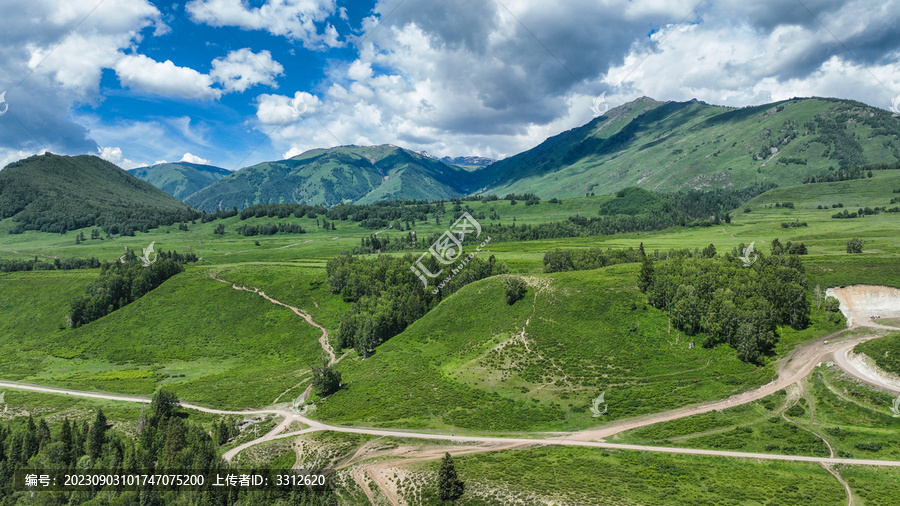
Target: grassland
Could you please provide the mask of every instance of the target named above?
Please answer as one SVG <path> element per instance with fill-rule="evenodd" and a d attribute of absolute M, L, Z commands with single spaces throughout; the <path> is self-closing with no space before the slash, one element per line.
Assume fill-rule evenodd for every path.
<path fill-rule="evenodd" d="M 407 331 L 379 347 L 374 357 L 343 367 L 347 386 L 319 407 L 318 416 L 333 422 L 413 426 L 450 426 L 486 430 L 577 430 L 598 423 L 588 410 L 591 400 L 604 391 L 610 408 L 606 419 L 616 419 L 725 396 L 763 384 L 773 377 L 771 368 L 760 368 L 740 362 L 727 347 L 689 349 L 690 338 L 668 327 L 666 314 L 644 304 L 634 285 L 636 266 L 626 265 L 591 271 L 529 277 L 529 294 L 513 306 L 504 304 L 504 279 L 491 279 L 469 285 L 410 327 Z"/>
<path fill-rule="evenodd" d="M 536 449 L 485 453 L 454 458 L 459 477 L 466 481 L 469 491 L 458 503 L 468 505 L 554 502 L 583 504 L 687 504 L 704 505 L 801 504 L 838 505 L 846 503 L 846 494 L 840 484 L 820 466 L 813 464 L 771 462 L 694 456 L 674 456 L 623 451 L 617 452 L 577 448 L 549 447 Z M 422 494 L 423 504 L 437 504 L 434 491 L 425 490 Z M 436 475 L 438 462 L 431 462 L 421 468 Z"/>
<path fill-rule="evenodd" d="M 43 334 L 17 321 L 10 322 L 12 339 L 0 341 L 4 359 L 11 362 L 0 371 L 1 378 L 82 389 L 148 395 L 162 385 L 170 387 L 184 400 L 234 407 L 267 405 L 287 389 L 309 380 L 308 370 L 320 355 L 319 332 L 287 309 L 271 304 L 255 294 L 233 290 L 229 285 L 217 282 L 198 269 L 175 277 L 140 300 L 91 324 L 74 329 L 64 328 L 68 294 L 56 292 L 69 278 L 87 282 L 90 273 L 81 271 L 5 274 L 5 306 L 16 308 L 15 317 L 40 322 L 48 328 Z M 12 300 L 11 294 L 30 293 L 35 302 Z M 84 287 L 72 284 L 72 292 Z M 50 280 L 40 285 L 35 280 Z"/>
<path fill-rule="evenodd" d="M 782 188 L 763 194 L 732 214 L 732 223 L 708 228 L 676 228 L 649 233 L 490 244 L 489 251 L 530 283 L 526 297 L 511 307 L 504 302 L 504 278 L 490 278 L 465 287 L 363 361 L 353 352 L 338 364 L 345 388 L 318 404 L 314 416 L 331 423 L 451 430 L 473 433 L 579 430 L 613 420 L 727 396 L 769 381 L 775 373 L 771 364 L 758 368 L 737 361 L 730 349 L 689 349 L 690 337 L 669 328 L 666 314 L 648 306 L 636 287 L 637 265 L 620 265 L 594 271 L 542 274 L 542 255 L 552 248 L 615 248 L 644 246 L 648 251 L 715 246 L 720 254 L 752 241 L 766 253 L 772 240 L 804 242 L 811 253 L 803 259 L 812 287 L 865 283 L 900 286 L 900 240 L 895 213 L 836 221 L 831 204 L 840 202 L 846 208 L 886 206 L 900 185 L 900 171 L 877 171 L 873 179 Z M 323 231 L 311 218 L 254 218 L 242 222 L 237 218 L 188 225 L 188 232 L 171 226 L 130 237 L 74 242 L 74 233 L 8 235 L 10 220 L 0 221 L 0 258 L 65 257 L 116 259 L 128 248 L 139 249 L 156 240 L 156 249 L 194 252 L 203 259 L 130 306 L 75 330 L 64 327 L 69 300 L 98 275 L 96 270 L 9 273 L 0 275 L 0 378 L 110 392 L 149 394 L 161 386 L 171 387 L 182 399 L 222 407 L 256 407 L 295 399 L 309 382 L 309 367 L 320 355 L 319 332 L 289 310 L 210 278 L 210 273 L 243 286 L 258 288 L 280 301 L 302 309 L 333 334 L 349 304 L 329 292 L 324 267 L 328 259 L 359 244 L 360 239 L 375 232 L 349 222 L 336 222 L 337 231 Z M 458 457 L 457 468 L 475 490 L 497 489 L 503 495 L 466 496 L 467 504 L 496 504 L 509 497 L 569 498 L 572 503 L 614 501 L 661 504 L 843 503 L 842 487 L 821 466 L 652 455 L 571 448 L 549 448 Z M 900 460 L 897 419 L 890 416 L 890 396 L 873 392 L 827 368 L 818 368 L 801 392 L 783 392 L 756 403 L 624 433 L 618 441 L 822 456 L 824 437 L 840 456 Z M 553 222 L 575 215 L 594 216 L 608 197 L 563 199 L 563 204 L 512 205 L 507 201 L 467 202 L 474 213 L 497 211 L 503 224 Z M 87 416 L 94 404 L 69 398 L 7 391 L 11 419 L 20 424 L 26 410 L 42 416 Z M 896 487 L 886 470 L 842 467 L 841 473 L 867 504 L 883 504 Z M 837 330 L 814 308 L 812 326 L 802 332 L 785 328 L 778 357 L 802 342 Z M 300 223 L 308 234 L 243 237 L 233 231 L 239 224 Z M 340 460 L 371 439 L 344 441 L 334 453 L 316 439 L 322 461 Z M 140 407 L 98 403 L 126 431 Z M 898 347 L 896 337 L 868 342 L 861 350 L 877 359 Z M 257 456 L 283 465 L 292 462 L 293 451 L 274 443 Z M 602 391 L 609 410 L 603 418 L 593 418 L 587 406 Z M 447 229 L 432 219 L 415 227 L 421 237 Z M 846 242 L 855 236 L 864 240 L 864 254 L 847 255 Z M 808 227 L 781 228 L 788 221 L 807 221 Z M 227 227 L 224 237 L 212 233 L 218 223 Z M 797 399 L 789 420 L 780 417 Z M 345 496 L 365 502 L 358 490 Z M 210 424 L 214 416 L 191 414 Z M 793 210 L 773 205 L 793 201 Z M 426 463 L 422 472 L 434 472 L 434 464 Z"/>
<path fill-rule="evenodd" d="M 684 447 L 817 456 L 829 456 L 831 447 L 837 457 L 894 460 L 900 459 L 900 439 L 897 435 L 900 419 L 893 417 L 890 409 L 892 396 L 875 391 L 847 376 L 834 366 L 822 365 L 804 383 L 803 388 L 777 394 L 750 404 L 637 429 L 620 434 L 619 439 L 624 442 Z"/>
<path fill-rule="evenodd" d="M 857 346 L 854 351 L 858 353 L 863 353 L 872 358 L 880 369 L 896 374 L 900 374 L 900 334 L 892 334 L 892 335 L 863 343 Z"/>
<path fill-rule="evenodd" d="M 773 238 L 805 242 L 811 251 L 805 262 L 813 287 L 866 282 L 900 285 L 896 236 L 892 230 L 896 215 L 884 214 L 851 220 L 831 220 L 832 209 L 816 209 L 840 199 L 845 207 L 886 205 L 900 184 L 900 171 L 877 171 L 872 179 L 774 189 L 746 204 L 752 212 L 735 211 L 732 222 L 721 226 L 608 236 L 490 244 L 490 251 L 517 273 L 528 274 L 550 287 L 534 301 L 534 290 L 512 309 L 504 306 L 496 282 L 490 280 L 454 297 L 368 359 L 341 362 L 348 388 L 320 407 L 321 416 L 334 420 L 435 426 L 474 426 L 487 419 L 502 427 L 518 408 L 530 413 L 520 425 L 550 428 L 577 428 L 593 421 L 584 409 L 589 399 L 608 389 L 612 418 L 717 397 L 756 385 L 772 376 L 771 368 L 752 372 L 722 359 L 728 350 L 686 350 L 686 337 L 669 329 L 665 316 L 644 305 L 633 284 L 634 266 L 550 276 L 541 276 L 543 253 L 555 247 L 636 247 L 642 242 L 649 251 L 700 247 L 712 243 L 720 253 L 755 240 L 762 251 Z M 167 227 L 132 237 L 74 243 L 72 235 L 28 233 L 3 237 L 0 258 L 24 258 L 36 255 L 116 259 L 125 248 L 138 249 L 155 240 L 157 250 L 193 251 L 203 259 L 131 307 L 77 330 L 62 329 L 67 304 L 96 274 L 91 271 L 45 272 L 4 274 L 0 306 L 11 317 L 0 323 L 3 335 L 0 377 L 84 388 L 145 393 L 169 383 L 186 399 L 226 406 L 262 405 L 303 380 L 303 372 L 317 355 L 317 331 L 283 308 L 276 307 L 248 292 L 237 292 L 206 277 L 211 273 L 244 286 L 259 288 L 278 300 L 302 308 L 333 333 L 348 304 L 328 292 L 324 277 L 324 261 L 357 245 L 360 238 L 374 233 L 351 222 L 338 222 L 336 232 L 316 228 L 316 219 L 236 218 L 189 225 L 189 232 Z M 564 199 L 561 204 L 511 205 L 509 201 L 467 202 L 473 213 L 497 211 L 501 222 L 540 223 L 595 213 L 610 197 Z M 243 237 L 232 232 L 241 223 L 262 224 L 284 221 L 301 224 L 309 234 Z M 779 355 L 797 343 L 835 329 L 814 315 L 814 326 L 800 333 L 786 328 Z M 520 331 L 533 312 L 526 334 L 548 361 L 522 360 L 529 352 L 510 338 Z M 404 401 L 384 389 L 400 375 L 418 378 Z M 467 413 L 487 403 L 506 407 L 508 415 L 487 414 L 472 419 Z M 863 237 L 865 254 L 847 256 L 844 245 L 849 235 Z M 432 221 L 417 223 L 416 231 L 423 236 L 445 229 Z M 416 411 L 426 405 L 440 405 L 441 398 L 460 410 Z M 806 221 L 809 227 L 784 229 L 781 222 Z M 675 373 L 639 386 L 636 378 Z M 438 389 L 432 398 L 418 399 L 421 388 Z M 794 209 L 773 207 L 784 200 L 794 202 Z M 219 223 L 227 228 L 224 237 L 212 233 Z M 0 234 L 11 227 L 7 219 L 0 223 Z M 700 379 L 698 388 L 677 387 Z M 502 353 L 489 350 L 506 340 Z M 571 302 L 560 293 L 577 295 Z M 587 296 L 589 304 L 574 301 Z"/>

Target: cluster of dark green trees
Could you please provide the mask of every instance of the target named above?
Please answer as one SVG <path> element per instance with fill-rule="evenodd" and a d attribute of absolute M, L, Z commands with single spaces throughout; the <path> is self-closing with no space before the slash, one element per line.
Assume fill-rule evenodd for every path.
<path fill-rule="evenodd" d="M 533 225 L 529 224 L 519 225 L 488 224 L 483 226 L 483 231 L 496 242 L 520 241 L 619 234 L 620 233 L 660 230 L 675 226 L 713 226 L 719 222 L 711 220 L 692 220 L 686 217 L 680 217 L 669 214 L 643 214 L 641 215 L 627 215 L 605 216 L 588 218 L 581 216 L 570 217 L 565 221 L 539 224 Z"/>
<path fill-rule="evenodd" d="M 419 248 L 419 244 L 416 232 L 410 231 L 406 235 L 393 238 L 387 235 L 380 237 L 374 234 L 362 238 L 359 246 L 354 247 L 353 254 L 368 254 L 393 251 L 414 250 Z"/>
<path fill-rule="evenodd" d="M 633 263 L 642 261 L 644 257 L 643 253 L 643 244 L 640 249 L 629 248 L 616 250 L 610 249 L 603 250 L 598 248 L 576 249 L 556 249 L 546 252 L 543 259 L 544 272 L 548 273 L 596 269 L 611 265 L 622 263 Z"/>
<path fill-rule="evenodd" d="M 808 255 L 808 250 L 804 242 L 796 243 L 789 241 L 783 244 L 777 238 L 772 240 L 771 249 L 773 255 L 782 255 L 786 254 L 791 255 Z M 744 250 L 745 246 L 742 242 L 738 247 L 732 250 L 732 256 L 736 258 L 740 256 Z"/>
<path fill-rule="evenodd" d="M 279 223 L 277 224 L 243 225 L 237 228 L 236 232 L 244 236 L 251 236 L 262 235 L 266 236 L 270 235 L 274 235 L 278 233 L 285 234 L 302 234 L 306 232 L 303 227 L 297 224 L 287 223 Z"/>
<path fill-rule="evenodd" d="M 74 422 L 66 418 L 53 430 L 44 418 L 35 423 L 33 418 L 0 426 L 0 504 L 32 504 L 37 499 L 39 504 L 106 504 L 152 506 L 167 504 L 231 505 L 236 504 L 290 504 L 305 505 L 336 504 L 330 493 L 311 493 L 303 488 L 244 491 L 208 485 L 202 489 L 194 491 L 167 491 L 148 487 L 137 490 L 121 490 L 99 487 L 69 492 L 42 491 L 32 496 L 30 492 L 13 490 L 13 475 L 18 470 L 61 470 L 85 472 L 96 471 L 111 474 L 163 473 L 170 471 L 195 474 L 234 471 L 220 456 L 216 439 L 234 429 L 233 425 L 215 423 L 212 437 L 204 427 L 191 421 L 179 408 L 179 401 L 174 394 L 162 390 L 154 396 L 147 412 L 142 411 L 135 437 L 112 428 L 102 410 L 98 409 L 92 421 Z"/>
<path fill-rule="evenodd" d="M 89 259 L 69 258 L 61 259 L 57 258 L 50 261 L 41 260 L 36 257 L 29 260 L 0 260 L 0 272 L 34 271 L 45 270 L 66 270 L 81 269 L 98 268 L 101 264 L 99 260 L 93 257 Z"/>
<path fill-rule="evenodd" d="M 743 261 L 730 254 L 705 258 L 680 258 L 665 262 L 654 262 L 649 256 L 644 260 L 639 277 L 639 286 L 647 295 L 650 304 L 669 313 L 675 327 L 690 334 L 705 333 L 704 347 L 712 347 L 724 343 L 731 345 L 743 361 L 761 363 L 764 356 L 772 352 L 777 342 L 777 325 L 789 325 L 796 329 L 803 329 L 809 325 L 810 306 L 807 296 L 807 278 L 799 256 L 787 254 L 782 250 L 780 254 L 758 255 L 752 265 L 745 267 Z"/>
<path fill-rule="evenodd" d="M 152 264 L 145 266 L 129 251 L 131 255 L 127 255 L 119 262 L 105 262 L 97 279 L 89 284 L 84 295 L 78 296 L 71 301 L 68 321 L 69 327 L 77 327 L 100 318 L 138 299 L 184 269 L 181 261 L 175 258 L 176 253 L 160 253 L 160 257 Z"/>
<path fill-rule="evenodd" d="M 528 287 L 523 278 L 516 276 L 507 278 L 505 289 L 505 299 L 508 305 L 512 305 L 519 301 L 526 295 Z"/>
<path fill-rule="evenodd" d="M 834 182 L 870 178 L 874 176 L 872 170 L 863 166 L 859 167 L 845 168 L 836 169 L 832 167 L 827 170 L 803 179 L 801 184 L 810 184 L 817 183 Z"/>
<path fill-rule="evenodd" d="M 892 213 L 896 213 L 900 212 L 900 207 L 896 207 L 888 208 L 883 206 L 873 208 L 869 207 L 861 208 L 854 212 L 851 212 L 845 209 L 843 212 L 839 212 L 832 215 L 832 219 L 847 219 L 860 218 L 869 215 L 876 215 L 882 212 Z"/>
<path fill-rule="evenodd" d="M 396 335 L 437 305 L 440 301 L 468 283 L 507 272 L 506 267 L 491 256 L 486 261 L 474 256 L 441 290 L 435 290 L 435 285 L 451 272 L 445 265 L 443 275 L 431 280 L 427 288 L 411 269 L 418 260 L 412 255 L 397 257 L 382 255 L 372 258 L 366 258 L 350 255 L 344 255 L 331 259 L 326 266 L 327 279 L 331 292 L 341 294 L 344 300 L 354 302 L 353 306 L 341 319 L 337 334 L 338 348 L 356 348 L 359 353 L 366 357 L 379 344 Z M 429 254 L 422 262 L 431 272 L 436 273 L 442 269 Z"/>
<path fill-rule="evenodd" d="M 173 210 L 154 208 L 114 208 L 98 210 L 85 203 L 60 208 L 59 214 L 45 213 L 33 213 L 28 209 L 18 213 L 14 219 L 16 225 L 10 229 L 9 234 L 20 234 L 30 230 L 52 233 L 60 233 L 90 226 L 100 227 L 107 235 L 134 236 L 135 232 L 147 233 L 151 229 L 197 219 L 201 216 L 200 212 L 192 209 L 184 210 Z M 1 219 L 9 216 L 0 216 Z"/>
<path fill-rule="evenodd" d="M 342 378 L 341 373 L 329 364 L 327 357 L 323 357 L 320 363 L 312 367 L 313 378 L 312 385 L 316 394 L 321 397 L 325 397 L 339 390 L 343 384 L 341 382 Z"/>
<path fill-rule="evenodd" d="M 714 246 L 710 245 L 702 249 L 673 249 L 662 251 L 645 252 L 642 242 L 638 248 L 612 249 L 587 248 L 581 249 L 555 249 L 547 252 L 543 258 L 544 272 L 548 273 L 597 269 L 617 264 L 642 262 L 648 258 L 655 261 L 668 260 L 678 258 L 712 258 L 717 254 Z"/>
<path fill-rule="evenodd" d="M 606 235 L 622 233 L 660 230 L 675 226 L 712 226 L 731 221 L 730 211 L 738 207 L 748 200 L 776 186 L 769 184 L 759 184 L 738 190 L 724 189 L 702 192 L 695 190 L 665 194 L 654 193 L 640 188 L 627 188 L 618 192 L 616 198 L 602 206 L 601 216 L 588 218 L 581 216 L 569 217 L 566 221 L 532 225 L 517 225 L 489 224 L 483 228 L 494 241 L 516 241 Z"/>

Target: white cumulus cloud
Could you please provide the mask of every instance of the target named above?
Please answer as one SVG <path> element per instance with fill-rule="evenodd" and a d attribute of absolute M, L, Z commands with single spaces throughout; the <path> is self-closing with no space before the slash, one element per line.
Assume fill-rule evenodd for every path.
<path fill-rule="evenodd" d="M 282 36 L 301 41 L 305 48 L 316 49 L 330 47 L 339 47 L 343 45 L 337 40 L 338 34 L 332 25 L 327 25 L 320 31 L 316 24 L 322 22 L 337 11 L 334 0 L 268 0 L 260 6 L 251 8 L 243 0 L 192 0 L 186 4 L 185 8 L 194 21 L 208 24 L 212 26 L 234 26 L 249 30 L 264 30 L 274 35 Z"/>
<path fill-rule="evenodd" d="M 222 94 L 221 90 L 212 88 L 213 80 L 210 76 L 202 74 L 191 68 L 177 66 L 170 60 L 159 62 L 143 55 L 126 55 L 113 66 L 123 86 L 141 89 L 155 94 L 192 99 L 210 100 L 219 98 Z"/>
<path fill-rule="evenodd" d="M 184 162 L 197 164 L 208 165 L 210 164 L 210 160 L 205 159 L 194 155 L 190 153 L 185 153 L 179 162 Z"/>
<path fill-rule="evenodd" d="M 118 147 L 98 147 L 98 156 L 103 159 L 108 161 L 126 170 L 132 169 L 138 167 L 145 166 L 145 164 L 135 162 L 124 157 L 122 150 Z"/>
<path fill-rule="evenodd" d="M 275 77 L 283 74 L 284 67 L 272 58 L 271 53 L 267 50 L 263 50 L 258 53 L 253 53 L 248 47 L 239 50 L 230 52 L 225 58 L 218 58 L 212 61 L 212 69 L 209 74 L 211 78 L 222 85 L 226 92 L 242 92 L 254 85 L 261 84 L 276 86 Z"/>

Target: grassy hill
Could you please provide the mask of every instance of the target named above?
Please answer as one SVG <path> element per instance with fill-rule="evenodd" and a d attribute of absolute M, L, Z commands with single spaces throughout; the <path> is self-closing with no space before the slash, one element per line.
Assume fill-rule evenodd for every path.
<path fill-rule="evenodd" d="M 135 177 L 111 163 L 94 156 L 61 156 L 48 153 L 30 157 L 8 165 L 0 174 L 0 219 L 10 218 L 17 224 L 11 231 L 16 234 L 27 230 L 37 230 L 45 232 L 63 232 L 91 226 L 102 227 L 105 231 L 117 234 L 149 229 L 165 224 L 192 219 L 197 214 L 183 203 L 150 184 Z"/>
<path fill-rule="evenodd" d="M 1 274 L 0 313 L 5 316 L 0 323 L 0 378 L 46 384 L 68 385 L 75 388 L 149 395 L 162 384 L 171 387 L 184 399 L 237 407 L 267 405 L 283 392 L 309 379 L 308 370 L 321 352 L 317 331 L 287 309 L 270 303 L 251 292 L 232 290 L 230 285 L 213 280 L 203 271 L 194 270 L 177 275 L 134 303 L 77 329 L 65 328 L 65 317 L 71 299 L 84 291 L 85 286 L 96 276 L 96 271 L 61 271 Z"/>
<path fill-rule="evenodd" d="M 533 192 L 545 197 L 566 197 L 581 196 L 591 192 L 610 193 L 629 186 L 665 191 L 689 189 L 741 187 L 764 182 L 785 186 L 800 183 L 803 179 L 832 170 L 848 169 L 874 163 L 896 164 L 900 159 L 900 126 L 889 112 L 854 101 L 818 98 L 795 99 L 740 109 L 710 105 L 700 102 L 661 102 L 644 97 L 616 108 L 584 125 L 550 138 L 535 148 L 498 162 L 481 172 L 481 193 Z"/>
<path fill-rule="evenodd" d="M 222 178 L 232 173 L 232 171 L 219 167 L 185 162 L 175 162 L 152 165 L 154 166 L 134 168 L 129 171 L 134 176 L 150 183 L 178 199 L 183 200 L 190 195 L 212 184 Z"/>
<path fill-rule="evenodd" d="M 267 162 L 245 168 L 225 177 L 186 199 L 187 203 L 199 209 L 209 211 L 236 206 L 240 209 L 257 203 L 293 203 L 334 205 L 341 203 L 372 203 L 380 200 L 443 199 L 462 196 L 474 189 L 472 174 L 464 169 L 391 145 L 365 147 L 353 146 L 311 150 L 288 160 Z"/>
<path fill-rule="evenodd" d="M 766 382 L 773 375 L 770 367 L 760 368 L 738 361 L 726 346 L 716 349 L 688 348 L 693 339 L 668 327 L 665 313 L 648 306 L 636 286 L 637 264 L 595 270 L 528 277 L 529 289 L 525 297 L 510 307 L 504 299 L 504 276 L 478 281 L 460 290 L 397 336 L 379 346 L 372 358 L 340 364 L 346 387 L 319 405 L 318 416 L 330 422 L 416 427 L 459 427 L 484 430 L 574 430 L 617 419 L 726 396 Z M 593 418 L 588 407 L 602 391 L 610 409 L 603 419 Z"/>

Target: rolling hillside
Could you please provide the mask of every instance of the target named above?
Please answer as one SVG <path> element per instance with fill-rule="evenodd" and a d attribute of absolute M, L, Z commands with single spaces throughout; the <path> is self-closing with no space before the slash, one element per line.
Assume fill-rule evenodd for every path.
<path fill-rule="evenodd" d="M 854 101 L 817 98 L 795 99 L 740 109 L 710 105 L 700 102 L 662 102 L 643 97 L 618 107 L 582 126 L 550 138 L 535 148 L 498 162 L 481 171 L 480 192 L 497 194 L 534 192 L 543 197 L 573 197 L 592 193 L 610 193 L 629 186 L 641 186 L 650 190 L 671 191 L 685 189 L 741 187 L 767 182 L 783 186 L 797 184 L 808 177 L 875 164 L 896 164 L 900 159 L 900 123 L 889 112 Z"/>
<path fill-rule="evenodd" d="M 183 200 L 190 195 L 212 184 L 233 172 L 220 167 L 184 162 L 158 164 L 147 167 L 141 167 L 129 170 L 131 174 L 138 178 L 148 182 L 178 199 Z"/>
<path fill-rule="evenodd" d="M 199 209 L 208 211 L 235 206 L 240 208 L 259 203 L 293 203 L 334 205 L 341 203 L 372 203 L 381 200 L 420 199 L 444 199 L 466 195 L 474 189 L 472 174 L 458 167 L 391 145 L 365 147 L 353 146 L 311 150 L 288 160 L 267 162 L 245 168 L 225 177 L 186 199 L 187 203 Z"/>
<path fill-rule="evenodd" d="M 19 233 L 29 230 L 58 233 L 90 226 L 100 227 L 110 233 L 133 234 L 133 230 L 145 230 L 162 225 L 195 218 L 197 213 L 181 202 L 150 184 L 135 177 L 111 163 L 94 156 L 63 156 L 47 153 L 30 157 L 8 165 L 0 174 L 0 219 L 10 218 L 17 224 L 10 233 Z"/>

